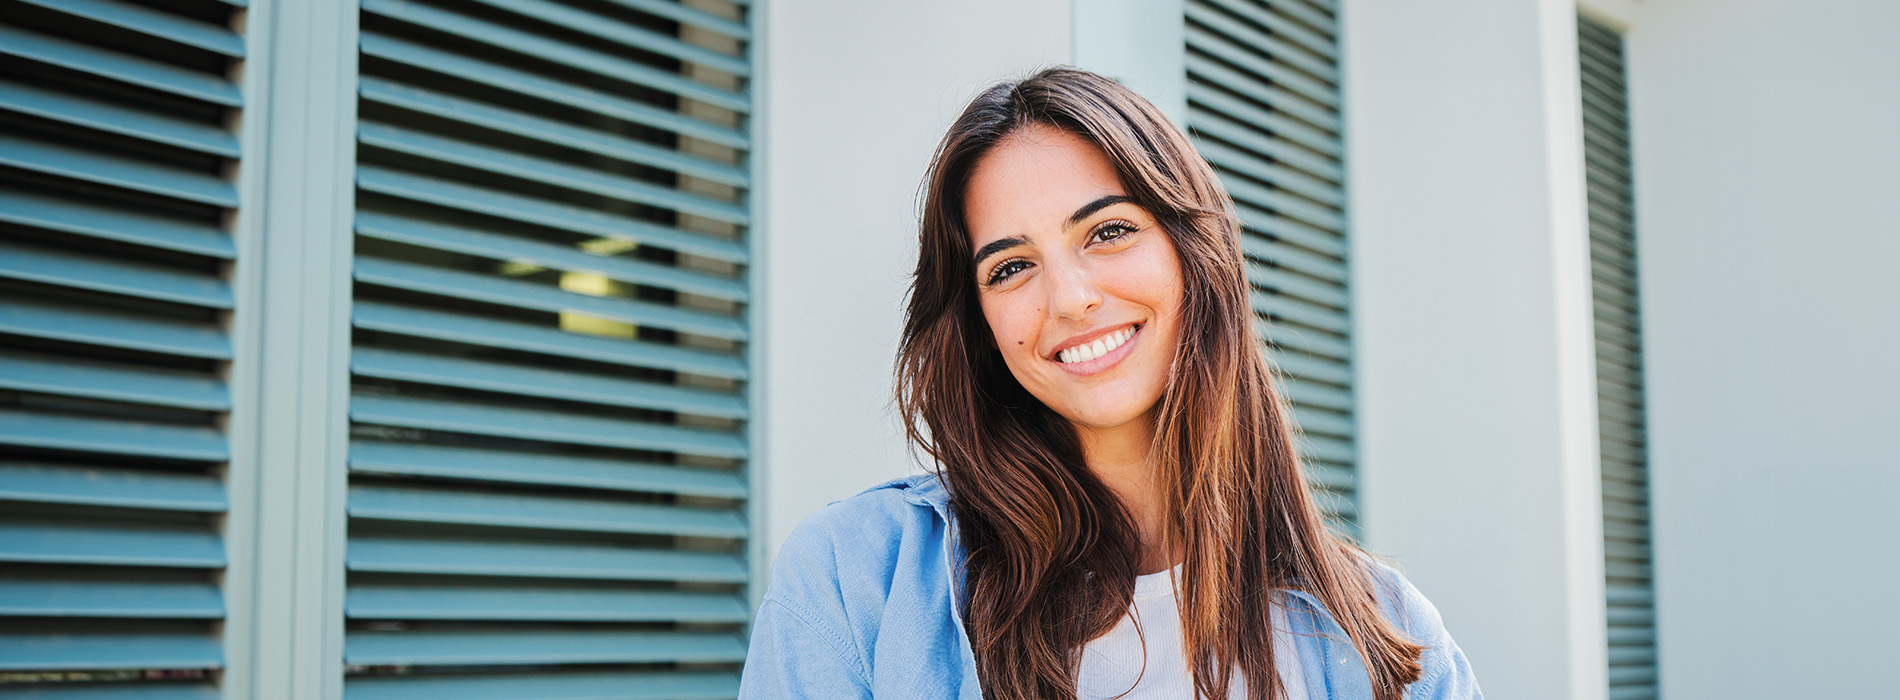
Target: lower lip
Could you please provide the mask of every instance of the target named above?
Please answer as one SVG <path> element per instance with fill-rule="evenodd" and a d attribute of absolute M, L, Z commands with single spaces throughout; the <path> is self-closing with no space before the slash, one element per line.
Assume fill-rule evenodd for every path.
<path fill-rule="evenodd" d="M 1130 337 L 1119 346 L 1100 357 L 1087 361 L 1075 363 L 1063 363 L 1059 361 L 1054 361 L 1058 366 L 1071 373 L 1082 376 L 1098 374 L 1109 369 L 1130 353 L 1137 342 L 1146 326 L 1138 326 Z"/>

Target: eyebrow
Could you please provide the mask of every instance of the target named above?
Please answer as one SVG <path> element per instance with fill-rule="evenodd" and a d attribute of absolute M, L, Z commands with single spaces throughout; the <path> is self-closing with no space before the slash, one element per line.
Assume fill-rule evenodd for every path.
<path fill-rule="evenodd" d="M 1125 195 L 1107 195 L 1092 201 L 1077 209 L 1064 224 L 1065 228 L 1073 226 L 1090 216 L 1103 209 L 1116 204 L 1132 202 L 1132 198 Z M 1012 236 L 992 241 L 978 250 L 971 260 L 973 268 L 991 255 L 1015 246 L 1028 244 L 1027 238 L 1019 236 Z"/>

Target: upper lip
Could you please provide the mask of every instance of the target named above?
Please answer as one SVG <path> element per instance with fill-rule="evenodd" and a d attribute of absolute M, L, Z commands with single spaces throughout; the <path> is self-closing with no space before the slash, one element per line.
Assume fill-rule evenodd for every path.
<path fill-rule="evenodd" d="M 1124 328 L 1139 325 L 1133 322 L 1125 322 L 1088 331 L 1072 336 L 1058 345 L 1055 349 L 1048 353 L 1046 359 L 1055 360 L 1061 351 L 1080 346 Z"/>

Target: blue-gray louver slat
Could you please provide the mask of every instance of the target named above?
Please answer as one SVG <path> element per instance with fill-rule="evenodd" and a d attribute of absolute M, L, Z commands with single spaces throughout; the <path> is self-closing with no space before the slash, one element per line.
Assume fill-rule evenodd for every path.
<path fill-rule="evenodd" d="M 368 664 L 453 665 L 490 665 L 588 663 L 730 663 L 742 661 L 745 651 L 744 638 L 730 633 L 563 631 L 524 635 L 506 630 L 459 630 L 448 633 L 367 633 L 351 637 L 346 653 L 356 662 Z"/>
<path fill-rule="evenodd" d="M 236 82 L 247 47 L 234 7 L 197 0 L 148 5 L 121 0 L 20 0 L 9 5 L 0 43 L 6 66 L 0 88 L 0 293 L 0 387 L 9 397 L 0 417 L 0 616 L 7 618 L 0 639 L 0 697 L 208 700 L 217 696 L 214 672 L 223 665 L 226 476 L 232 448 L 225 432 L 234 401 L 225 379 L 234 350 L 227 323 L 243 303 L 234 293 L 230 271 L 246 264 L 228 229 L 239 207 L 237 126 L 245 99 Z"/>
<path fill-rule="evenodd" d="M 1290 0 L 1189 0 L 1184 7 L 1187 125 L 1200 151 L 1221 177 L 1243 226 L 1242 247 L 1257 329 L 1279 371 L 1280 389 L 1291 403 L 1303 434 L 1300 447 L 1308 478 L 1335 524 L 1348 532 L 1356 531 L 1355 435 L 1347 230 L 1344 204 L 1338 52 L 1333 8 Z"/>
<path fill-rule="evenodd" d="M 346 690 L 349 700 L 412 700 L 416 698 L 456 698 L 460 700 L 518 700 L 525 697 L 543 700 L 595 700 L 602 697 L 620 700 L 714 700 L 737 697 L 739 681 L 737 672 L 596 672 L 546 671 L 537 673 L 446 675 L 414 675 L 365 678 L 353 682 Z"/>
<path fill-rule="evenodd" d="M 348 512 L 344 698 L 731 697 L 736 691 L 751 574 L 746 397 L 750 244 L 750 9 L 729 0 L 447 0 L 425 3 L 365 0 L 360 84 Z"/>

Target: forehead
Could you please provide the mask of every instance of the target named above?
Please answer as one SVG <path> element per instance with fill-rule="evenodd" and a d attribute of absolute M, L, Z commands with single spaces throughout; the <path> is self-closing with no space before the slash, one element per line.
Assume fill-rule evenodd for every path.
<path fill-rule="evenodd" d="M 1033 124 L 1006 137 L 978 161 L 966 190 L 964 217 L 975 248 L 1000 238 L 1058 232 L 1076 209 L 1106 195 L 1126 194 L 1107 155 L 1089 141 L 1053 127 Z"/>

